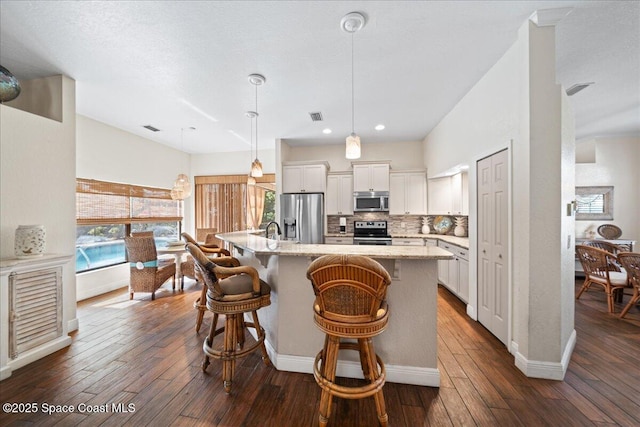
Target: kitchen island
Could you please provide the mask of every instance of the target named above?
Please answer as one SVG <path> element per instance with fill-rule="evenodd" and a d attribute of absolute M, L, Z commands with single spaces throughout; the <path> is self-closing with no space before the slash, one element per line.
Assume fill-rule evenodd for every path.
<path fill-rule="evenodd" d="M 306 276 L 307 269 L 312 260 L 325 254 L 336 255 L 346 254 L 368 256 L 380 262 L 393 278 L 387 292 L 390 315 L 388 327 L 382 334 L 374 338 L 376 351 L 385 363 L 388 381 L 415 385 L 440 386 L 440 376 L 437 365 L 437 260 L 452 259 L 451 253 L 441 248 L 428 246 L 420 247 L 391 246 L 298 244 L 294 242 L 268 239 L 250 232 L 221 233 L 216 236 L 226 243 L 243 265 L 251 265 L 257 269 L 262 279 L 272 287 L 271 306 L 261 309 L 258 313 L 261 324 L 266 332 L 266 345 L 272 362 L 277 369 L 296 372 L 313 373 L 313 359 L 324 344 L 324 336 L 314 324 L 312 307 L 314 299 L 312 287 Z M 347 353 L 342 356 L 354 358 L 339 361 L 337 376 L 363 378 L 357 355 Z"/>

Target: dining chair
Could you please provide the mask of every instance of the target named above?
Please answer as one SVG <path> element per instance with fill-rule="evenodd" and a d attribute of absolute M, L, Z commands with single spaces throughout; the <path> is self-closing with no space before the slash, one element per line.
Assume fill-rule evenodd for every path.
<path fill-rule="evenodd" d="M 633 288 L 633 294 L 631 299 L 622 311 L 619 317 L 623 319 L 633 305 L 637 304 L 640 300 L 640 253 L 624 252 L 618 255 L 618 260 L 625 269 L 627 273 L 629 281 Z"/>
<path fill-rule="evenodd" d="M 584 283 L 576 297 L 577 299 L 594 283 L 603 287 L 607 296 L 608 306 L 608 312 L 614 313 L 614 294 L 623 290 L 628 284 L 627 274 L 619 270 L 617 258 L 610 252 L 594 247 L 586 245 L 576 245 L 576 252 L 581 263 L 585 274 L 585 278 Z"/>
<path fill-rule="evenodd" d="M 172 286 L 175 291 L 175 285 L 176 265 L 174 262 L 164 265 L 160 265 L 158 258 L 154 238 L 149 236 L 143 237 L 128 237 L 124 238 L 125 242 L 125 246 L 130 266 L 130 278 L 129 287 L 130 299 L 133 299 L 134 292 L 150 292 L 152 301 L 155 299 L 155 292 L 159 288 L 170 278 L 172 278 Z"/>

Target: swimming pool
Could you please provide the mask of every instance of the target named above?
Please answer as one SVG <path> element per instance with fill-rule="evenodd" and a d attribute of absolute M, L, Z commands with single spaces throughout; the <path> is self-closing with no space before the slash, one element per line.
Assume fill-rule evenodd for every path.
<path fill-rule="evenodd" d="M 126 261 L 124 240 L 113 240 L 115 241 L 100 242 L 78 245 L 76 245 L 76 273 L 99 268 L 118 264 Z M 160 237 L 155 239 L 157 247 L 165 246 L 168 240 L 175 240 L 175 237 Z"/>
<path fill-rule="evenodd" d="M 76 273 L 80 272 L 125 262 L 125 248 L 124 241 L 120 240 L 95 243 L 91 244 L 85 244 L 76 246 Z"/>

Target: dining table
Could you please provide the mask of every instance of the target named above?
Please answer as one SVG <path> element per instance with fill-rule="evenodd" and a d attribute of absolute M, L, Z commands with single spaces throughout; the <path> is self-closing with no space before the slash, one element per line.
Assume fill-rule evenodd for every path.
<path fill-rule="evenodd" d="M 182 279 L 181 265 L 182 261 L 182 256 L 187 253 L 186 246 L 182 241 L 180 244 L 168 244 L 164 246 L 159 246 L 155 249 L 158 255 L 173 255 L 175 259 L 176 269 L 176 275 L 178 280 L 181 281 Z"/>

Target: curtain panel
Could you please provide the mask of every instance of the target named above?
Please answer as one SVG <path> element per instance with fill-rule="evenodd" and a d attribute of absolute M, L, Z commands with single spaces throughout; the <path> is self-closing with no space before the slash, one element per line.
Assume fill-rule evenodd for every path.
<path fill-rule="evenodd" d="M 196 176 L 194 180 L 195 188 L 195 229 L 215 228 L 220 233 L 244 230 L 251 228 L 257 229 L 261 222 L 264 210 L 264 202 L 265 190 L 258 186 L 247 186 L 247 175 L 218 175 L 216 176 Z M 275 174 L 266 174 L 260 178 L 255 178 L 258 184 L 271 184 L 275 182 Z"/>

